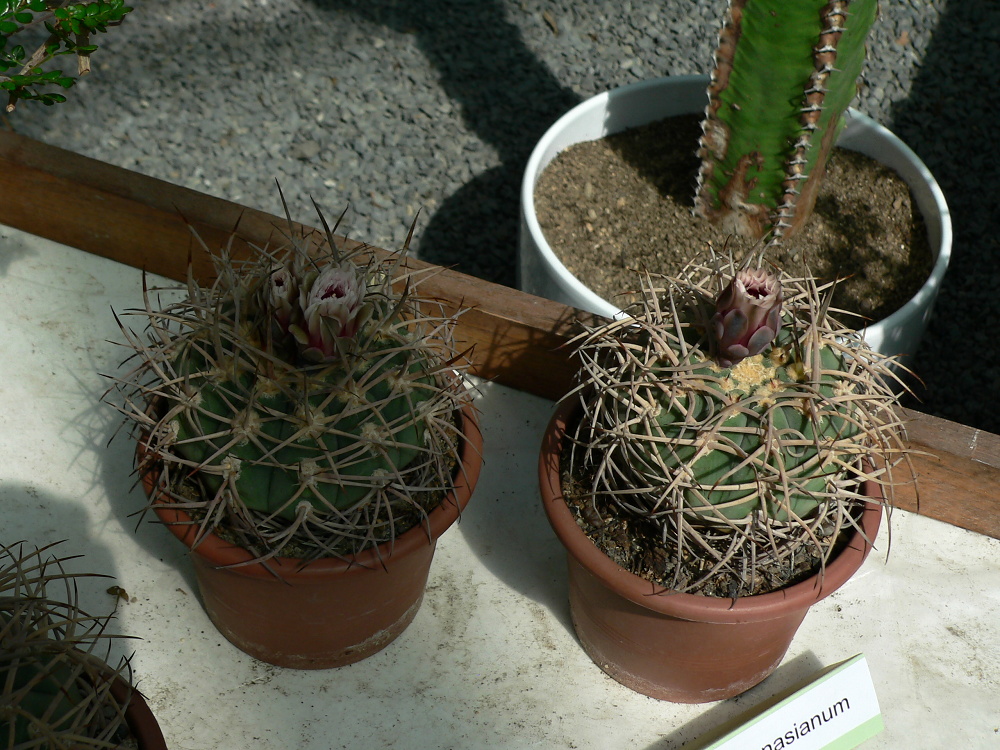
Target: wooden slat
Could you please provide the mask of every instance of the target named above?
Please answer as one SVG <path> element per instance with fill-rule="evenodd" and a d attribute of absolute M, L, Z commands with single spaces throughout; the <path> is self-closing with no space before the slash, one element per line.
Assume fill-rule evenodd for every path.
<path fill-rule="evenodd" d="M 36 235 L 176 279 L 185 278 L 190 254 L 197 277 L 208 278 L 212 264 L 192 240 L 189 223 L 212 249 L 225 245 L 238 222 L 237 253 L 249 242 L 259 245 L 280 243 L 283 219 L 33 141 L 9 132 L 0 132 L 0 186 L 4 223 Z M 474 347 L 475 372 L 482 377 L 550 399 L 558 398 L 569 389 L 574 369 L 564 341 L 578 330 L 575 321 L 595 322 L 594 317 L 568 307 L 441 268 L 423 286 L 424 292 L 451 302 L 452 309 L 470 308 L 460 319 L 457 334 L 460 345 Z M 919 504 L 913 487 L 900 487 L 895 500 L 897 506 L 1000 539 L 1000 436 L 908 410 L 911 446 L 927 454 L 913 458 L 920 491 Z M 427 267 L 418 261 L 410 261 L 414 269 Z"/>
<path fill-rule="evenodd" d="M 234 256 L 246 251 L 246 242 L 260 246 L 281 244 L 287 225 L 285 219 L 126 170 L 11 133 L 0 131 L 0 194 L 4 195 L 2 222 L 27 232 L 174 279 L 186 279 L 189 257 L 197 279 L 210 278 L 212 265 L 191 234 L 192 227 L 211 249 L 224 247 L 236 229 L 239 240 L 234 245 Z M 459 344 L 476 350 L 477 375 L 555 399 L 572 376 L 567 353 L 558 349 L 578 314 L 569 308 L 443 268 L 421 286 L 423 293 L 472 308 L 462 316 L 458 332 Z M 425 268 L 427 264 L 410 259 L 410 267 Z"/>
<path fill-rule="evenodd" d="M 898 487 L 894 504 L 899 507 L 1000 539 L 1000 436 L 912 410 L 904 410 L 907 422 L 908 442 L 911 448 L 924 454 L 915 456 L 913 463 L 917 479 L 916 489 L 912 486 Z"/>

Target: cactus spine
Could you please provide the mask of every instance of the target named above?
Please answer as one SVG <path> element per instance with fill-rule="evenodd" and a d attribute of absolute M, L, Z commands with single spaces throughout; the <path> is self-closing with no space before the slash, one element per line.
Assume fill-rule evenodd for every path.
<path fill-rule="evenodd" d="M 50 547 L 26 551 L 18 544 L 0 549 L 0 741 L 6 749 L 74 747 L 82 750 L 119 747 L 129 735 L 124 716 L 129 694 L 122 699 L 111 692 L 111 683 L 118 678 L 130 686 L 132 672 L 126 659 L 115 669 L 94 653 L 101 643 L 107 644 L 111 636 L 104 631 L 110 617 L 94 617 L 80 610 L 76 598 L 75 582 L 88 574 L 67 573 L 62 564 L 71 558 L 48 557 Z M 65 590 L 62 596 L 51 590 L 53 584 Z"/>
<path fill-rule="evenodd" d="M 845 123 L 844 114 L 856 92 L 856 84 L 865 57 L 865 40 L 877 13 L 877 0 L 730 0 L 716 55 L 699 155 L 702 160 L 696 197 L 696 209 L 726 231 L 757 240 L 770 231 L 776 239 L 793 235 L 810 215 L 828 157 Z"/>
<path fill-rule="evenodd" d="M 859 334 L 836 323 L 828 314 L 830 284 L 820 288 L 811 280 L 782 275 L 781 330 L 760 352 L 723 367 L 715 337 L 716 298 L 726 298 L 721 265 L 716 261 L 691 263 L 680 276 L 648 290 L 629 316 L 586 332 L 577 340 L 582 366 L 577 392 L 584 414 L 576 432 L 571 458 L 573 475 L 586 477 L 585 495 L 598 504 L 614 504 L 626 514 L 653 524 L 663 543 L 670 540 L 680 560 L 690 549 L 710 560 L 706 573 L 695 580 L 683 579 L 679 563 L 673 571 L 673 588 L 692 589 L 721 572 L 740 577 L 750 589 L 756 565 L 805 553 L 826 560 L 835 531 L 851 524 L 851 515 L 864 500 L 859 483 L 868 479 L 891 490 L 894 468 L 905 455 L 902 426 L 895 413 L 891 360 L 868 349 Z"/>
<path fill-rule="evenodd" d="M 288 232 L 289 246 L 280 252 L 254 248 L 250 260 L 235 263 L 225 252 L 216 257 L 216 282 L 206 290 L 191 282 L 184 299 L 158 310 L 147 291 L 143 308 L 132 312 L 149 322 L 145 338 L 122 326 L 129 344 L 139 356 L 140 366 L 117 381 L 126 404 L 120 409 L 147 434 L 151 454 L 164 465 L 159 484 L 179 506 L 198 514 L 203 532 L 220 527 L 234 532 L 241 546 L 267 556 L 280 553 L 292 540 L 308 551 L 297 556 L 345 555 L 393 538 L 403 515 L 416 522 L 455 485 L 453 477 L 462 440 L 456 414 L 471 399 L 463 380 L 464 360 L 456 353 L 452 333 L 455 317 L 446 315 L 440 304 L 416 296 L 422 273 L 402 271 L 405 252 L 380 261 L 363 246 L 345 252 L 324 219 L 325 234 Z M 184 480 L 197 481 L 199 501 L 180 485 Z"/>

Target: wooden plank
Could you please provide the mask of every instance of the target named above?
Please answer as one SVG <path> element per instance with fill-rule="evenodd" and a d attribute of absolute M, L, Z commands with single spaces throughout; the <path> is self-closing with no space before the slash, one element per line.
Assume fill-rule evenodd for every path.
<path fill-rule="evenodd" d="M 192 239 L 189 223 L 212 249 L 225 245 L 238 223 L 237 253 L 249 243 L 260 245 L 280 243 L 283 219 L 33 141 L 9 132 L 0 132 L 0 190 L 4 196 L 2 221 L 10 226 L 175 279 L 185 278 L 189 255 L 198 278 L 208 278 L 212 265 Z M 452 310 L 469 307 L 460 319 L 457 334 L 460 344 L 473 348 L 476 375 L 553 400 L 569 390 L 574 367 L 564 343 L 577 329 L 577 321 L 596 322 L 595 316 L 443 268 L 425 282 L 424 292 L 446 301 Z M 897 506 L 1000 539 L 1000 437 L 913 411 L 907 411 L 911 446 L 927 454 L 913 459 L 920 489 L 919 504 L 913 486 L 900 487 L 895 500 Z M 411 260 L 414 269 L 428 265 Z"/>
<path fill-rule="evenodd" d="M 287 221 L 281 218 L 43 144 L 11 132 L 0 132 L 0 193 L 4 196 L 2 221 L 18 229 L 174 279 L 185 279 L 190 258 L 196 278 L 207 279 L 212 275 L 211 261 L 193 238 L 192 227 L 211 249 L 223 247 L 237 229 L 233 255 L 239 256 L 252 243 L 261 246 L 281 244 Z M 471 308 L 462 318 L 457 335 L 462 346 L 475 348 L 478 375 L 554 399 L 564 391 L 572 373 L 567 353 L 558 349 L 578 316 L 593 321 L 593 316 L 446 269 L 441 269 L 422 285 L 425 294 Z M 428 264 L 410 259 L 411 268 L 426 268 Z"/>
<path fill-rule="evenodd" d="M 1000 436 L 912 410 L 904 410 L 907 426 L 909 447 L 923 453 L 915 456 L 913 461 L 917 485 L 897 487 L 894 505 L 973 531 L 1000 539 Z"/>

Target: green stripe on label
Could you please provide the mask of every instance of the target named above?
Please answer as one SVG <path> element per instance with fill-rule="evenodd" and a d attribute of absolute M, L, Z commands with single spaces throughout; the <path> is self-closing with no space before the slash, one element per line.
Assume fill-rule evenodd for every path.
<path fill-rule="evenodd" d="M 826 745 L 822 750 L 852 750 L 865 741 L 883 731 L 884 725 L 881 714 L 878 714 L 848 732 L 833 742 Z"/>

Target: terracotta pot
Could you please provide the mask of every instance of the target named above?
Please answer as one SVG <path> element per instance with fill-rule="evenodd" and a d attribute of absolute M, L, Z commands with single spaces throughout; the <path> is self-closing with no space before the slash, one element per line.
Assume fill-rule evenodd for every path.
<path fill-rule="evenodd" d="M 125 718 L 129 729 L 138 746 L 138 750 L 168 750 L 157 721 L 141 693 L 136 688 L 130 688 L 122 679 L 116 679 L 111 686 L 111 692 L 120 703 L 128 700 Z"/>
<path fill-rule="evenodd" d="M 867 503 L 861 522 L 865 534 L 855 533 L 845 550 L 827 565 L 824 574 L 772 593 L 731 600 L 685 593 L 668 592 L 618 566 L 586 536 L 563 498 L 560 479 L 560 458 L 566 425 L 573 422 L 578 405 L 570 400 L 559 405 L 544 436 L 539 465 L 541 496 L 549 521 L 568 553 L 570 606 L 574 628 L 586 652 L 602 670 L 627 687 L 657 699 L 688 703 L 715 701 L 735 696 L 763 681 L 778 666 L 809 607 L 835 591 L 859 569 L 869 552 L 878 530 L 883 508 L 876 502 Z M 865 493 L 876 501 L 881 499 L 879 486 L 866 482 Z"/>
<path fill-rule="evenodd" d="M 428 515 L 427 521 L 387 543 L 360 553 L 348 561 L 331 558 L 316 560 L 303 567 L 299 559 L 275 557 L 264 563 L 245 564 L 253 558 L 247 551 L 211 534 L 190 551 L 203 603 L 213 623 L 230 642 L 253 657 L 278 666 L 302 669 L 322 669 L 347 665 L 361 660 L 385 648 L 411 623 L 421 603 L 437 539 L 456 521 L 469 500 L 480 473 L 482 441 L 473 407 L 468 404 L 462 411 L 462 432 L 465 437 L 455 491 Z M 196 534 L 196 526 L 183 524 L 191 519 L 185 512 L 154 505 L 153 509 L 174 535 L 190 548 Z M 148 495 L 154 489 L 157 476 L 151 472 L 142 479 Z"/>

